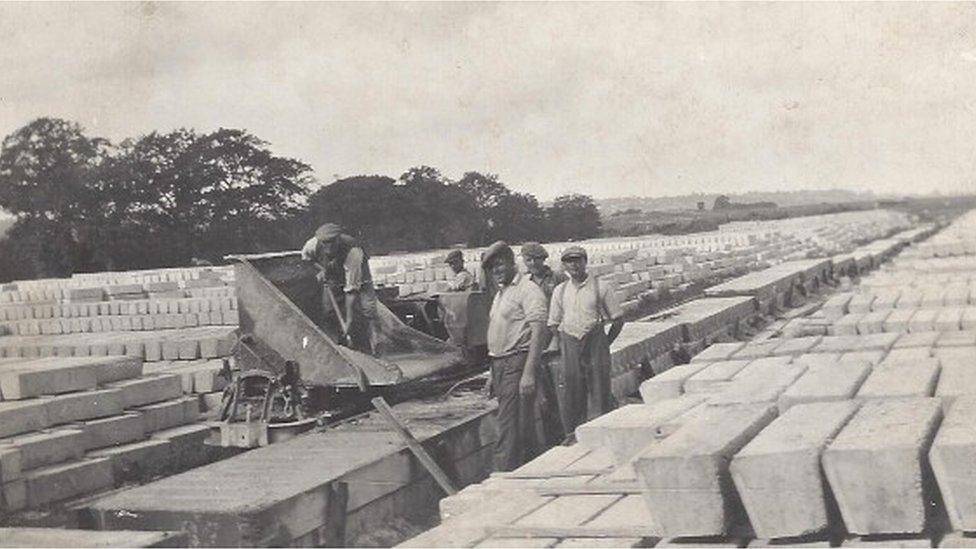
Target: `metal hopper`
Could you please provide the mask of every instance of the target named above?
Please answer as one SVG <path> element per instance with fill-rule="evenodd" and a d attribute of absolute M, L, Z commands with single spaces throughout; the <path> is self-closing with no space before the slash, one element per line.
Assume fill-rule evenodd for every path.
<path fill-rule="evenodd" d="M 384 344 L 382 356 L 376 357 L 339 345 L 339 333 L 332 333 L 321 306 L 321 286 L 315 279 L 317 271 L 313 266 L 301 260 L 299 251 L 267 254 L 227 256 L 234 261 L 241 334 L 261 361 L 281 371 L 286 360 L 297 362 L 302 380 L 309 384 L 339 388 L 356 387 L 362 390 L 393 386 L 446 370 L 463 363 L 461 349 L 406 326 L 383 304 L 379 303 L 378 333 Z"/>

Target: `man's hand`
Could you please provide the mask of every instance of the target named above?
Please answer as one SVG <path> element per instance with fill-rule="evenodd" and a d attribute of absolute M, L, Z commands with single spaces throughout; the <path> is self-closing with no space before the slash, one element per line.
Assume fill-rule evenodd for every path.
<path fill-rule="evenodd" d="M 325 283 L 326 279 L 325 274 L 323 271 L 319 271 L 316 275 L 316 279 L 318 283 L 323 284 Z"/>
<path fill-rule="evenodd" d="M 519 386 L 519 395 L 530 395 L 535 393 L 535 377 L 534 372 L 530 372 L 527 367 L 526 370 L 521 376 Z"/>

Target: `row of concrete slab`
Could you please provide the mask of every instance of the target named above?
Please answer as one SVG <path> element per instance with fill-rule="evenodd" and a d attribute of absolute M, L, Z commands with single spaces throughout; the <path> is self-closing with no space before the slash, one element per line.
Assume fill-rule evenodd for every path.
<path fill-rule="evenodd" d="M 556 448 L 513 473 L 498 475 L 442 501 L 443 524 L 408 542 L 412 546 L 544 546 L 831 545 L 933 546 L 974 545 L 968 533 L 976 531 L 976 498 L 971 486 L 976 474 L 976 331 L 964 330 L 962 324 L 927 325 L 925 331 L 786 337 L 711 345 L 689 362 L 647 380 L 641 387 L 644 404 L 626 406 L 578 428 L 576 446 Z M 914 259 L 910 268 L 914 274 L 927 272 L 924 262 L 933 260 L 951 283 L 969 283 L 973 273 L 964 260 L 957 271 L 945 268 L 945 258 Z M 957 220 L 946 232 L 956 239 L 972 238 L 973 213 Z M 905 263 L 899 262 L 881 277 L 897 275 Z M 841 313 L 848 315 L 849 295 Z"/>

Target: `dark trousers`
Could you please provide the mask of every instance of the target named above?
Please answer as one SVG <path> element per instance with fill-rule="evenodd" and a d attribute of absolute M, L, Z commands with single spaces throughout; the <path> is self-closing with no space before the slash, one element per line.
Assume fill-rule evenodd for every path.
<path fill-rule="evenodd" d="M 567 434 L 573 433 L 576 427 L 589 420 L 611 411 L 615 406 L 611 391 L 610 374 L 611 361 L 609 347 L 609 341 L 602 326 L 597 326 L 581 339 L 563 333 L 559 334 L 562 364 L 559 370 L 560 378 L 557 384 L 558 404 L 563 427 Z"/>
<path fill-rule="evenodd" d="M 535 395 L 519 395 L 519 384 L 528 354 L 524 352 L 502 358 L 492 358 L 491 363 L 492 385 L 493 392 L 498 400 L 497 419 L 499 431 L 499 437 L 495 447 L 493 462 L 495 471 L 511 471 L 535 457 L 539 452 L 535 429 Z"/>

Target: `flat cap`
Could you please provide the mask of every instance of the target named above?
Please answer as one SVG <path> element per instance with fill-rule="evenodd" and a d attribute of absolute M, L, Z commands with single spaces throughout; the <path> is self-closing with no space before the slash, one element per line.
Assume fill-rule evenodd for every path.
<path fill-rule="evenodd" d="M 527 242 L 521 245 L 521 255 L 526 257 L 547 259 L 549 255 L 545 248 L 537 242 Z"/>
<path fill-rule="evenodd" d="M 498 257 L 507 257 L 514 260 L 514 253 L 509 245 L 503 241 L 497 241 L 490 246 L 483 254 L 481 264 L 484 269 L 489 269 L 494 259 Z"/>
<path fill-rule="evenodd" d="M 577 258 L 581 257 L 585 259 L 588 257 L 585 249 L 580 246 L 570 246 L 563 251 L 561 255 L 561 260 L 565 261 L 565 260 L 573 258 Z"/>
<path fill-rule="evenodd" d="M 328 241 L 334 239 L 342 234 L 342 229 L 338 224 L 332 223 L 325 223 L 318 227 L 315 232 L 315 236 L 321 241 Z"/>
<path fill-rule="evenodd" d="M 463 255 L 461 250 L 456 249 L 449 252 L 446 257 L 444 263 L 451 263 L 455 261 L 463 261 Z"/>

